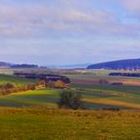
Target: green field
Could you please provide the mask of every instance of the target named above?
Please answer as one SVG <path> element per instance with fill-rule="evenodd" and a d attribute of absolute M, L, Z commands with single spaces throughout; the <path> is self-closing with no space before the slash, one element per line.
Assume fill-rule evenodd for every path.
<path fill-rule="evenodd" d="M 84 83 L 80 83 L 72 82 L 71 88 L 73 89 L 77 89 L 78 93 L 82 95 L 83 104 L 86 109 L 100 109 L 105 108 L 116 107 L 122 109 L 140 109 L 140 87 L 138 86 L 123 86 L 103 85 L 96 85 L 88 83 L 89 84 Z M 59 98 L 61 90 L 57 89 L 45 89 L 41 90 L 29 91 L 17 93 L 13 93 L 7 96 L 0 96 L 0 106 L 16 107 L 37 106 L 42 105 L 40 106 L 45 106 L 55 108 L 57 108 L 57 103 L 59 100 Z M 18 85 L 22 84 L 26 84 L 35 82 L 35 81 L 22 78 L 19 78 L 11 76 L 0 75 L 0 83 L 12 82 Z M 87 75 L 87 79 L 89 79 L 89 75 Z M 82 76 L 80 75 L 79 75 L 78 79 Z M 77 78 L 76 76 L 75 79 Z"/>
<path fill-rule="evenodd" d="M 4 96 L 0 97 L 0 106 L 18 107 L 37 106 L 41 106 L 56 107 L 56 104 L 59 97 L 59 91 L 52 90 L 50 89 L 51 90 L 45 89 L 47 90 L 41 90 L 29 91 L 17 93 L 10 94 L 12 95 Z"/>
<path fill-rule="evenodd" d="M 0 84 L 9 83 L 7 82 L 12 83 L 18 86 L 19 85 L 24 85 L 28 84 L 33 83 L 36 81 L 34 80 L 30 80 L 32 79 L 28 80 L 30 79 L 20 78 L 15 76 L 9 75 L 4 75 L 0 74 Z"/>
<path fill-rule="evenodd" d="M 81 95 L 84 102 L 84 107 L 88 109 L 98 109 L 112 107 L 118 107 L 121 109 L 140 109 L 139 103 L 140 101 L 140 96 L 139 96 L 135 94 L 127 94 L 123 92 L 119 92 L 113 91 L 108 90 L 103 92 L 96 89 L 83 89 L 85 90 L 80 90 Z M 0 105 L 2 106 L 17 107 L 36 106 L 45 106 L 55 108 L 57 108 L 57 103 L 59 100 L 59 95 L 61 91 L 62 90 L 45 89 L 44 90 L 26 91 L 27 92 L 14 93 L 10 95 L 6 96 L 1 96 L 0 99 Z"/>

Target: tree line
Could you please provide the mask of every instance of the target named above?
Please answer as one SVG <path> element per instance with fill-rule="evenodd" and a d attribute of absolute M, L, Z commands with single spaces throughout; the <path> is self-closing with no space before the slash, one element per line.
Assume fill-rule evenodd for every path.
<path fill-rule="evenodd" d="M 30 84 L 18 86 L 12 83 L 7 83 L 0 85 L 0 95 L 7 95 L 13 93 L 25 91 L 31 90 L 35 90 L 35 84 Z"/>

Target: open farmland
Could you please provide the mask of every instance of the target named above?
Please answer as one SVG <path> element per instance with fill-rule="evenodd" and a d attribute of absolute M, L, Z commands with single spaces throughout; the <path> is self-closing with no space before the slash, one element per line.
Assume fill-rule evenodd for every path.
<path fill-rule="evenodd" d="M 106 88 L 96 87 L 92 88 L 88 87 L 89 88 L 78 88 L 78 90 L 77 90 L 82 96 L 83 104 L 86 109 L 96 109 L 109 108 L 114 107 L 122 109 L 140 109 L 140 96 L 137 91 L 132 93 L 130 92 L 126 92 L 125 90 L 121 91 L 121 89 L 109 89 L 108 87 Z M 45 90 L 26 91 L 26 92 L 13 93 L 9 95 L 0 97 L 0 105 L 3 106 L 23 107 L 30 106 L 45 106 L 55 108 L 57 108 L 57 103 L 59 100 L 61 90 L 47 89 L 43 89 Z"/>
<path fill-rule="evenodd" d="M 82 95 L 82 97 L 84 108 L 89 109 L 103 109 L 112 108 L 127 109 L 131 109 L 140 110 L 140 86 L 120 85 L 100 84 L 89 82 L 86 81 L 95 80 L 99 80 L 102 78 L 109 78 L 113 79 L 113 77 L 107 77 L 106 73 L 102 72 L 101 76 L 92 74 L 80 74 L 67 75 L 71 78 L 72 82 L 71 87 L 73 89 L 77 89 L 78 93 Z M 57 108 L 57 103 L 59 100 L 61 90 L 59 89 L 41 89 L 43 90 L 25 91 L 20 92 L 16 93 L 13 93 L 9 95 L 0 97 L 0 105 L 3 106 L 16 107 L 37 106 L 46 106 L 54 108 Z M 1 83 L 11 82 L 18 85 L 23 84 L 33 83 L 36 81 L 27 79 L 12 76 L 0 75 L 0 83 L 3 84 Z M 139 81 L 140 79 L 132 78 L 126 78 L 124 79 L 133 80 L 137 80 Z"/>
<path fill-rule="evenodd" d="M 66 76 L 70 77 L 73 83 L 76 83 L 88 85 L 88 84 L 91 85 L 99 84 L 100 79 L 101 80 L 105 80 L 109 82 L 108 83 L 120 82 L 124 84 L 122 85 L 133 86 L 140 86 L 140 78 L 134 77 L 130 77 L 114 76 L 109 76 L 109 73 L 116 72 L 120 72 L 124 73 L 126 71 L 120 71 L 104 70 L 86 70 L 80 71 L 79 69 L 79 71 L 71 73 L 67 73 Z M 132 73 L 131 71 L 130 73 Z"/>
<path fill-rule="evenodd" d="M 140 139 L 140 99 L 140 86 L 121 85 L 117 86 L 111 85 L 103 85 L 84 82 L 76 82 L 77 79 L 91 80 L 94 76 L 97 81 L 98 76 L 92 75 L 82 75 L 80 74 L 75 76 L 73 75 L 68 75 L 72 80 L 71 88 L 70 89 L 75 90 L 82 95 L 82 100 L 85 110 L 78 110 L 74 111 L 69 109 L 58 109 L 57 103 L 59 100 L 62 89 L 50 89 L 48 88 L 44 89 L 24 91 L 10 94 L 5 96 L 0 96 L 0 139 L 5 140 L 12 140 L 16 139 L 25 140 L 32 140 L 30 139 L 39 140 L 43 139 L 52 140 L 113 140 L 126 140 L 130 139 L 135 140 Z M 12 76 L 0 75 L 1 80 L 1 84 L 9 82 L 18 85 L 24 85 L 29 83 L 33 83 L 36 81 L 27 79 L 14 77 Z M 104 111 L 111 108 L 119 108 L 119 111 Z M 134 80 L 140 80 L 138 79 L 131 79 Z"/>
<path fill-rule="evenodd" d="M 140 78 L 116 77 L 112 77 L 108 76 L 108 73 L 110 72 L 104 71 L 88 71 L 84 73 L 71 74 L 67 74 L 67 76 L 71 79 L 72 83 L 72 87 L 79 89 L 83 95 L 84 101 L 90 103 L 90 108 L 94 107 L 94 104 L 112 105 L 119 106 L 126 108 L 140 109 Z M 115 83 L 113 82 L 119 83 L 117 82 L 123 83 L 123 85 L 113 85 L 110 83 Z M 106 83 L 101 84 L 100 81 L 100 80 L 104 80 L 108 82 L 106 85 Z"/>

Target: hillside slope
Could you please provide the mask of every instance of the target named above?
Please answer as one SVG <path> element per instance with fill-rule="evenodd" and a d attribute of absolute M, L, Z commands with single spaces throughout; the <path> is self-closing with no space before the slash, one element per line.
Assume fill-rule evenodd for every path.
<path fill-rule="evenodd" d="M 0 61 L 0 68 L 38 68 L 38 65 L 30 64 L 14 64 L 6 62 L 4 62 Z"/>
<path fill-rule="evenodd" d="M 0 60 L 0 67 L 6 67 L 6 68 L 11 66 L 11 64 L 6 62 L 1 62 Z"/>
<path fill-rule="evenodd" d="M 128 59 L 126 60 L 122 60 L 109 62 L 101 63 L 90 65 L 86 68 L 89 69 L 140 69 L 140 59 Z"/>

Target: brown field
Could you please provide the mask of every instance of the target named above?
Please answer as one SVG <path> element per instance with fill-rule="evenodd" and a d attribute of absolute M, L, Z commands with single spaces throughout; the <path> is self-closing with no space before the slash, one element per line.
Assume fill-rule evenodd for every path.
<path fill-rule="evenodd" d="M 88 78 L 83 78 L 77 77 L 73 78 L 73 76 L 71 79 L 73 83 L 84 84 L 99 84 L 99 80 L 103 79 L 106 80 L 111 84 L 112 83 L 116 83 L 114 82 L 119 83 L 123 83 L 123 85 L 130 86 L 140 86 L 140 79 L 129 78 L 119 77 L 121 78 L 117 77 L 111 78 L 113 77 L 109 78 L 111 77 L 92 77 L 92 76 Z"/>
<path fill-rule="evenodd" d="M 114 105 L 128 108 L 138 110 L 140 110 L 140 104 L 130 103 L 122 101 L 120 101 L 109 99 L 104 99 L 98 98 L 100 99 L 83 99 L 83 101 L 96 104 L 112 105 Z"/>

